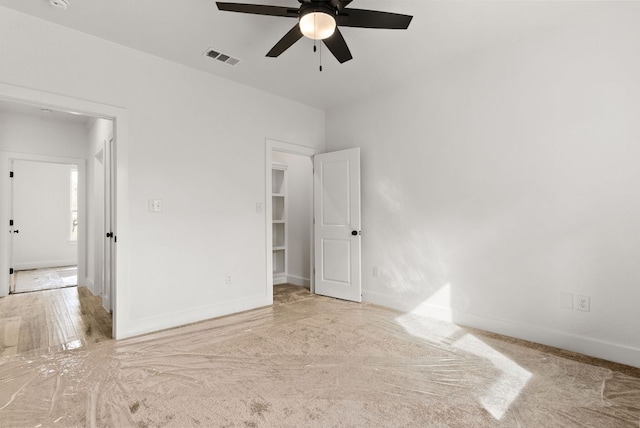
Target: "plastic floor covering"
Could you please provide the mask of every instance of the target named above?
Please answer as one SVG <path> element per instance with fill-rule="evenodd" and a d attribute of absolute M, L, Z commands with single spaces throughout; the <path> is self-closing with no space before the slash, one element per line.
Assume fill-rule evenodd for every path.
<path fill-rule="evenodd" d="M 312 295 L 295 286 L 276 287 L 276 305 L 127 340 L 103 342 L 68 351 L 0 357 L 0 427 L 112 426 L 117 427 L 569 427 L 638 427 L 640 423 L 640 378 L 618 371 L 564 357 L 473 330 L 376 306 L 346 302 Z"/>

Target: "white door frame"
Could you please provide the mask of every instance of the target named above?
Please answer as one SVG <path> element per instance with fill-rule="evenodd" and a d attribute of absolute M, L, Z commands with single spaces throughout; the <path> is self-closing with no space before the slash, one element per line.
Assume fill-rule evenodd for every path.
<path fill-rule="evenodd" d="M 265 225 L 266 231 L 266 274 L 267 284 L 266 293 L 271 305 L 273 302 L 273 282 L 272 233 L 272 161 L 272 155 L 273 151 L 281 152 L 309 157 L 313 160 L 314 155 L 321 153 L 319 149 L 312 148 L 270 139 L 266 139 L 265 150 L 265 180 L 266 184 L 265 191 L 265 217 L 266 221 Z M 311 221 L 310 232 L 311 236 L 310 245 L 310 289 L 311 293 L 315 293 L 314 273 L 314 265 L 315 261 L 314 254 L 313 223 Z M 311 213 L 313 216 L 313 209 Z"/>
<path fill-rule="evenodd" d="M 86 159 L 20 153 L 10 152 L 0 152 L 0 161 L 8 167 L 9 169 L 12 161 L 25 161 L 64 165 L 73 165 L 77 167 L 78 175 L 78 234 L 76 251 L 77 253 L 77 269 L 78 285 L 82 285 L 86 276 L 86 269 L 87 263 L 86 256 L 87 230 L 86 226 L 87 222 L 86 195 L 87 188 L 86 163 Z M 12 215 L 15 196 L 13 190 L 8 194 L 10 209 L 9 214 Z M 9 251 L 13 251 L 11 242 L 12 236 L 10 236 Z M 17 222 L 17 227 L 20 228 L 19 219 L 12 219 Z M 12 254 L 8 253 L 10 261 Z M 8 184 L 11 188 L 12 183 Z"/>
<path fill-rule="evenodd" d="M 114 287 L 112 291 L 113 323 L 112 334 L 115 339 L 121 338 L 120 332 L 127 332 L 129 323 L 125 314 L 130 313 L 128 293 L 128 259 L 129 251 L 127 238 L 129 234 L 129 220 L 125 213 L 129 213 L 128 194 L 128 150 L 129 146 L 128 135 L 128 113 L 126 109 L 76 98 L 7 84 L 0 82 L 0 99 L 39 106 L 58 110 L 71 111 L 95 117 L 113 120 L 113 137 L 116 145 L 115 156 L 116 167 L 113 173 L 117 191 L 115 203 L 116 207 L 116 217 L 115 222 L 119 239 L 115 263 L 115 274 Z M 0 248 L 5 255 L 0 258 L 0 295 L 8 295 L 9 279 L 8 241 L 9 233 L 0 233 Z M 7 207 L 0 210 L 0 222 L 8 231 L 9 219 L 7 199 L 9 197 L 7 189 L 9 177 L 6 164 L 0 161 L 0 181 L 2 188 L 0 195 L 0 207 Z"/>

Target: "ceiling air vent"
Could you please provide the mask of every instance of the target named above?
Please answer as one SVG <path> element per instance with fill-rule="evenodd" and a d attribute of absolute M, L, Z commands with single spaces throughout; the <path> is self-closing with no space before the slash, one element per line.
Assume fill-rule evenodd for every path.
<path fill-rule="evenodd" d="M 236 65 L 239 61 L 239 59 L 237 59 L 223 53 L 221 53 L 213 49 L 208 49 L 205 53 L 204 55 L 211 58 L 232 66 Z"/>

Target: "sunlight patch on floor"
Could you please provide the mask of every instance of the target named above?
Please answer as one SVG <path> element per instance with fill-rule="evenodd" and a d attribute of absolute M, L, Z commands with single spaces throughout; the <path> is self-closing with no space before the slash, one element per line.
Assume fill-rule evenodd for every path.
<path fill-rule="evenodd" d="M 436 307 L 443 307 L 446 302 L 450 302 L 450 284 L 447 284 L 430 297 L 418 305 L 411 312 L 395 318 L 397 322 L 412 336 L 437 344 L 441 344 L 481 358 L 491 363 L 500 373 L 495 380 L 484 390 L 477 393 L 477 399 L 488 412 L 497 420 L 501 420 L 525 387 L 532 375 L 509 358 L 497 351 L 473 335 L 466 332 L 461 328 L 451 322 L 437 321 L 426 317 L 433 313 L 438 320 L 444 319 L 433 312 Z M 458 334 L 463 337 L 457 338 Z"/>
<path fill-rule="evenodd" d="M 530 372 L 524 369 L 517 364 L 476 337 L 470 334 L 464 336 L 452 345 L 456 348 L 483 358 L 491 362 L 496 368 L 502 372 L 498 379 L 487 388 L 478 399 L 484 407 L 496 420 L 500 420 L 508 410 L 510 406 L 518 397 L 532 376 Z"/>

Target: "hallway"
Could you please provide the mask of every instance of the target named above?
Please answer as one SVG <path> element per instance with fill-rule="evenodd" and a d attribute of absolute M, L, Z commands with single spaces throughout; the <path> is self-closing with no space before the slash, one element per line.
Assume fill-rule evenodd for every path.
<path fill-rule="evenodd" d="M 15 294 L 0 298 L 0 356 L 19 354 L 32 354 L 80 348 L 86 344 L 103 341 L 111 338 L 111 315 L 100 305 L 100 298 L 95 296 L 85 287 L 70 287 L 64 288 L 19 294 Z"/>

